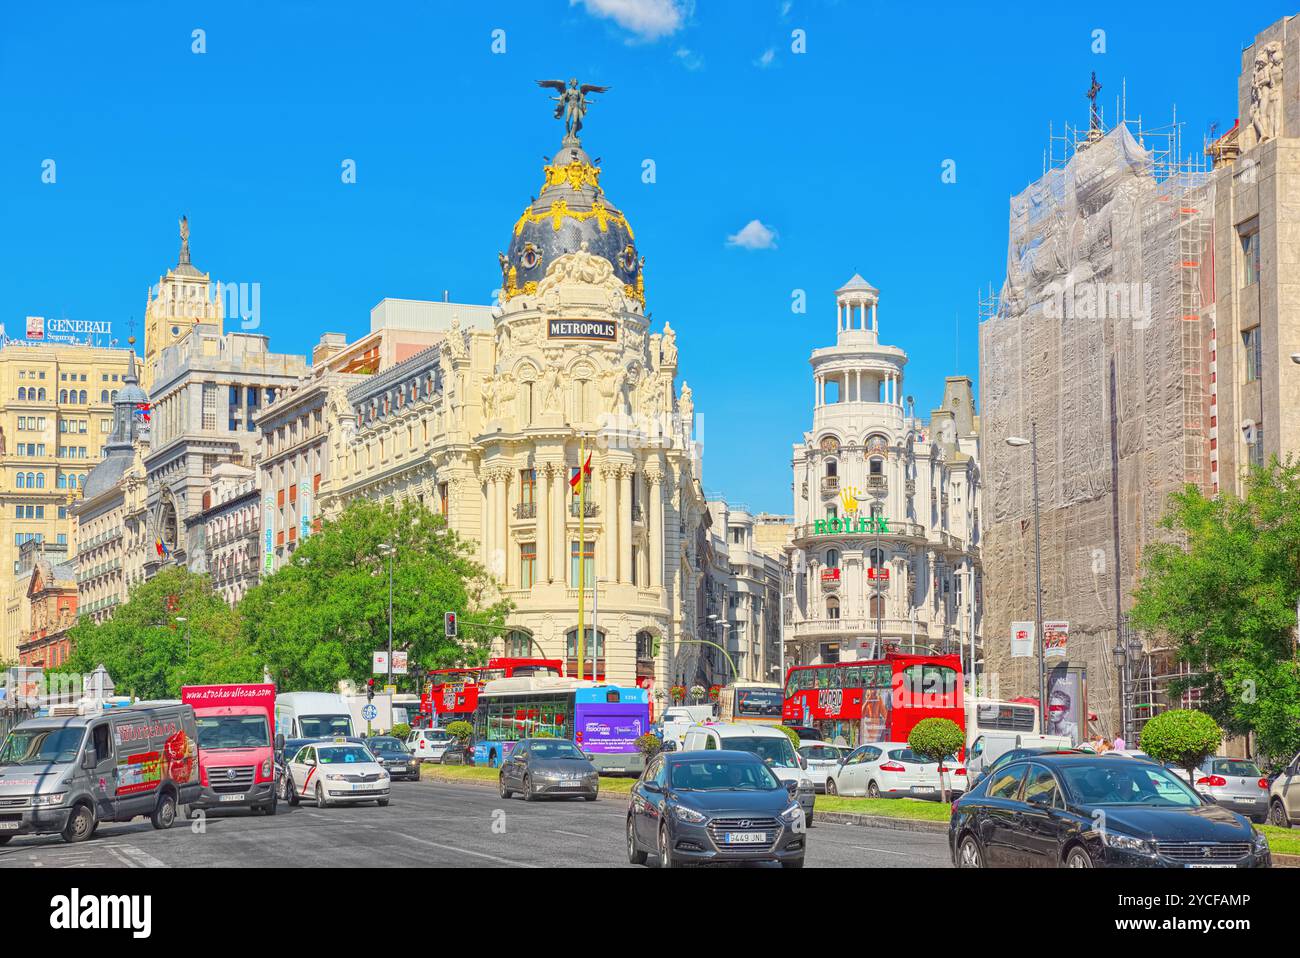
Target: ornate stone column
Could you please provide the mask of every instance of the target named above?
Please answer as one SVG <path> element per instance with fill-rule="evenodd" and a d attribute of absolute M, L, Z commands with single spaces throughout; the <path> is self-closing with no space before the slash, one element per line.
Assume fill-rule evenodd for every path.
<path fill-rule="evenodd" d="M 619 548 L 617 498 L 617 467 L 607 463 L 600 468 L 600 479 L 603 497 L 602 520 L 604 535 L 601 547 L 603 554 L 600 564 L 600 577 L 606 582 L 611 583 L 617 581 Z"/>
<path fill-rule="evenodd" d="M 511 551 L 511 542 L 508 497 L 510 470 L 505 467 L 500 467 L 497 472 L 496 493 L 497 491 L 496 510 L 498 524 L 497 547 L 502 561 L 501 577 L 508 587 L 513 587 L 518 583 L 512 580 L 518 577 L 512 574 L 513 565 Z"/>
<path fill-rule="evenodd" d="M 551 463 L 542 463 L 537 467 L 539 490 L 535 496 L 536 550 L 537 573 L 535 578 L 539 582 L 549 582 L 551 578 L 551 561 L 548 519 L 552 505 L 550 492 L 553 467 Z"/>
<path fill-rule="evenodd" d="M 662 588 L 665 558 L 665 533 L 663 488 L 664 476 L 662 470 L 656 469 L 648 472 L 649 487 L 648 522 L 647 526 L 651 555 L 649 562 L 649 584 L 651 588 Z"/>
<path fill-rule="evenodd" d="M 618 561 L 619 575 L 618 582 L 632 583 L 631 567 L 632 563 L 631 554 L 632 532 L 632 508 L 631 485 L 633 474 L 633 466 L 627 465 L 619 468 L 619 500 L 618 504 L 619 550 Z"/>
<path fill-rule="evenodd" d="M 562 582 L 567 581 L 567 567 L 565 563 L 566 550 L 568 549 L 566 524 L 569 498 L 568 471 L 563 464 L 557 464 L 557 470 L 552 507 L 551 530 L 553 534 L 552 575 L 554 579 Z"/>
<path fill-rule="evenodd" d="M 494 481 L 494 471 L 489 467 L 483 470 L 484 479 L 483 512 L 482 558 L 484 566 L 490 573 L 494 571 L 492 561 L 496 538 L 494 526 L 495 510 Z"/>

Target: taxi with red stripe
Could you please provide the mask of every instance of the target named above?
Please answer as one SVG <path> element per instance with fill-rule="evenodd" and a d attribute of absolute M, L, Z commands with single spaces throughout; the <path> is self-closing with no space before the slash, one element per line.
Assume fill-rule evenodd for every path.
<path fill-rule="evenodd" d="M 391 780 L 388 772 L 364 745 L 340 738 L 304 744 L 287 762 L 286 797 L 291 805 L 298 805 L 303 799 L 313 802 L 320 808 L 338 804 L 354 804 L 372 802 L 385 807 L 389 802 Z"/>

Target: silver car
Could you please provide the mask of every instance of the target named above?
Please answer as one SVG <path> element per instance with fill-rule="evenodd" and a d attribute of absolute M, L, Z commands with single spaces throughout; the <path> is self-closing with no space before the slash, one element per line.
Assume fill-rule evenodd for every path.
<path fill-rule="evenodd" d="M 1297 753 L 1286 768 L 1274 779 L 1269 794 L 1270 800 L 1269 823 L 1278 827 L 1289 827 L 1300 824 L 1300 753 Z"/>
<path fill-rule="evenodd" d="M 1248 817 L 1255 823 L 1265 823 L 1269 813 L 1269 792 L 1268 781 L 1254 762 L 1244 759 L 1215 756 L 1205 760 L 1197 770 L 1193 784 L 1197 791 L 1213 800 L 1218 804 Z"/>
<path fill-rule="evenodd" d="M 574 742 L 564 739 L 537 738 L 520 741 L 502 763 L 499 775 L 499 792 L 503 800 L 520 793 L 527 802 L 544 797 L 582 797 L 588 801 L 596 800 L 599 790 L 599 775 L 588 754 L 583 752 Z"/>

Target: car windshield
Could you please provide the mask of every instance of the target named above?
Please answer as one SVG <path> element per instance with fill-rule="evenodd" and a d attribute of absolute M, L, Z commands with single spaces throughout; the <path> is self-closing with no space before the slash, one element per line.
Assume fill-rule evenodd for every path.
<path fill-rule="evenodd" d="M 298 723 L 304 738 L 321 738 L 351 735 L 351 718 L 346 715 L 306 715 L 298 717 Z"/>
<path fill-rule="evenodd" d="M 1099 760 L 1094 764 L 1064 766 L 1061 770 L 1067 789 L 1079 803 L 1089 805 L 1146 805 L 1168 807 L 1198 807 L 1204 802 L 1180 779 L 1161 768 L 1152 764 L 1111 762 L 1104 764 Z"/>
<path fill-rule="evenodd" d="M 825 745 L 817 746 L 801 746 L 798 750 L 799 754 L 809 761 L 823 761 L 838 762 L 843 756 L 843 750 L 838 747 Z"/>
<path fill-rule="evenodd" d="M 1211 773 L 1222 776 L 1259 778 L 1263 775 L 1255 763 L 1242 760 L 1218 759 L 1211 763 Z"/>
<path fill-rule="evenodd" d="M 32 765 L 56 763 L 70 763 L 76 760 L 85 732 L 84 728 L 37 728 L 17 729 L 11 732 L 0 749 L 0 766 L 11 765 Z"/>
<path fill-rule="evenodd" d="M 398 739 L 385 737 L 368 739 L 366 744 L 371 751 L 384 752 L 392 752 L 407 753 L 407 747 Z"/>
<path fill-rule="evenodd" d="M 767 791 L 782 787 L 780 781 L 763 763 L 751 761 L 730 761 L 700 758 L 670 763 L 669 769 L 669 783 L 672 788 L 685 791 Z"/>
<path fill-rule="evenodd" d="M 583 753 L 571 742 L 564 740 L 540 740 L 534 739 L 529 742 L 530 756 L 537 759 L 554 760 L 585 760 Z"/>
<path fill-rule="evenodd" d="M 199 748 L 209 750 L 261 747 L 266 747 L 270 745 L 269 728 L 265 716 L 258 715 L 199 716 L 196 720 Z"/>
<path fill-rule="evenodd" d="M 342 764 L 369 763 L 373 762 L 373 757 L 367 749 L 359 746 L 339 746 L 335 747 L 319 747 L 317 751 L 319 764 Z"/>
<path fill-rule="evenodd" d="M 793 747 L 788 737 L 782 735 L 771 737 L 728 737 L 723 742 L 723 746 L 729 750 L 753 752 L 760 760 L 779 767 L 795 767 L 799 765 Z"/>

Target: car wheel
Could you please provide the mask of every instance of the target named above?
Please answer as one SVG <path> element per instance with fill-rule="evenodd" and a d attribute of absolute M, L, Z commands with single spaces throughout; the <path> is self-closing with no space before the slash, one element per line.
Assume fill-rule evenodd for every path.
<path fill-rule="evenodd" d="M 277 782 L 277 792 L 280 799 L 285 801 L 289 801 L 289 775 L 286 773 L 281 776 Z"/>
<path fill-rule="evenodd" d="M 1270 808 L 1269 823 L 1275 827 L 1284 828 L 1290 828 L 1291 824 L 1284 805 L 1281 800 L 1274 800 Z"/>
<path fill-rule="evenodd" d="M 658 844 L 657 851 L 661 868 L 671 868 L 678 867 L 678 862 L 672 852 L 668 836 L 666 825 L 661 824 L 658 834 Z"/>
<path fill-rule="evenodd" d="M 1093 868 L 1093 863 L 1091 858 L 1086 850 L 1081 846 L 1075 845 L 1067 854 L 1065 861 L 1065 867 L 1070 868 Z"/>
<path fill-rule="evenodd" d="M 327 803 L 322 783 L 318 782 L 315 791 L 315 801 L 318 808 L 323 808 L 327 807 Z"/>
<path fill-rule="evenodd" d="M 825 791 L 827 795 L 833 797 L 838 795 L 837 786 L 832 778 L 828 777 L 825 786 Z"/>
<path fill-rule="evenodd" d="M 93 809 L 85 804 L 80 804 L 73 809 L 63 830 L 62 837 L 67 843 L 75 843 L 87 840 L 93 833 L 95 829 L 95 815 Z"/>
<path fill-rule="evenodd" d="M 633 818 L 630 815 L 627 819 L 626 831 L 628 860 L 630 864 L 637 865 L 644 865 L 647 860 L 647 853 L 639 848 L 636 842 Z"/>
<path fill-rule="evenodd" d="M 584 800 L 589 802 L 596 801 L 598 797 L 598 793 L 591 793 L 593 794 L 583 796 Z"/>
<path fill-rule="evenodd" d="M 272 816 L 276 814 L 279 800 L 277 795 L 273 794 L 271 801 L 261 809 L 266 816 Z"/>
<path fill-rule="evenodd" d="M 390 799 L 378 799 L 376 804 L 380 807 L 386 807 L 390 804 Z"/>
<path fill-rule="evenodd" d="M 531 802 L 537 800 L 537 796 L 534 791 L 530 777 L 526 774 L 523 780 L 523 793 L 525 801 Z"/>
<path fill-rule="evenodd" d="M 868 797 L 880 799 L 881 795 L 880 790 L 876 782 L 874 780 L 869 783 L 867 791 Z"/>
<path fill-rule="evenodd" d="M 287 803 L 292 807 L 298 806 L 300 797 L 294 784 L 291 777 L 286 773 L 285 791 Z"/>
<path fill-rule="evenodd" d="M 499 774 L 499 794 L 502 799 L 507 800 L 511 798 L 512 792 L 507 788 L 505 783 L 504 774 Z"/>
<path fill-rule="evenodd" d="M 784 868 L 789 869 L 800 869 L 804 867 L 805 859 L 803 855 L 797 858 L 782 860 L 780 865 Z"/>
<path fill-rule="evenodd" d="M 982 852 L 975 838 L 967 834 L 960 842 L 958 850 L 958 868 L 983 868 L 984 864 Z"/>
<path fill-rule="evenodd" d="M 176 820 L 177 808 L 175 796 L 169 793 L 164 793 L 160 798 L 150 818 L 152 826 L 156 829 L 161 830 L 170 829 Z"/>

